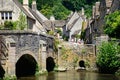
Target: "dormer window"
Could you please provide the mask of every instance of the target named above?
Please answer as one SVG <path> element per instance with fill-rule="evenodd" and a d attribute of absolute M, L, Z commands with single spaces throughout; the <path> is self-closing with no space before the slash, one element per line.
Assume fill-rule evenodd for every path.
<path fill-rule="evenodd" d="M 7 12 L 6 10 L 5 12 L 1 12 L 1 19 L 4 20 L 11 20 L 12 18 L 12 12 L 10 11 Z"/>

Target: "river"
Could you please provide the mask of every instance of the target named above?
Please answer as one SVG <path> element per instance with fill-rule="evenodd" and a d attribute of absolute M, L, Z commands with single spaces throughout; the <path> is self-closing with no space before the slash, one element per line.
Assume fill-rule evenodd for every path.
<path fill-rule="evenodd" d="M 79 72 L 73 71 L 69 71 L 65 72 L 51 72 L 47 74 L 38 76 L 39 77 L 24 77 L 20 79 L 17 80 L 120 80 L 120 76 L 116 76 L 111 74 L 101 74 L 93 72 L 87 72 L 83 71 Z"/>

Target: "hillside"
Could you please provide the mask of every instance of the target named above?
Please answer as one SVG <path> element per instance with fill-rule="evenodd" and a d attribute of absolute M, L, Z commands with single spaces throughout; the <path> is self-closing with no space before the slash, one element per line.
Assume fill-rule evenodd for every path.
<path fill-rule="evenodd" d="M 61 19 L 66 19 L 67 17 L 70 13 L 70 11 L 80 11 L 82 7 L 85 9 L 85 14 L 89 17 L 90 17 L 92 12 L 92 8 L 93 4 L 97 1 L 100 1 L 98 0 L 37 0 L 37 7 L 39 11 L 40 9 L 40 12 L 44 14 L 47 18 L 50 18 L 51 15 L 54 15 L 56 19 L 60 20 Z M 32 0 L 29 0 L 29 4 L 33 3 L 32 2 Z M 18 0 L 21 2 L 22 4 L 22 0 Z"/>

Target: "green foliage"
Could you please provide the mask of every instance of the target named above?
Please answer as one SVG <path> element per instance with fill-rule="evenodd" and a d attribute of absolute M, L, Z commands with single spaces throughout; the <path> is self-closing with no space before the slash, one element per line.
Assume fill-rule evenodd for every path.
<path fill-rule="evenodd" d="M 120 11 L 114 11 L 116 12 L 112 13 L 105 17 L 105 21 L 106 21 L 104 28 L 104 32 L 110 36 L 110 37 L 119 38 L 120 38 L 120 34 L 119 36 L 120 30 Z"/>
<path fill-rule="evenodd" d="M 56 4 L 53 8 L 53 14 L 57 20 L 61 20 L 62 19 L 63 20 L 67 18 L 67 17 L 70 13 L 70 11 L 64 7 L 61 3 Z"/>
<path fill-rule="evenodd" d="M 60 28 L 57 28 L 57 33 L 61 34 L 60 35 L 61 37 L 62 33 L 62 32 Z"/>
<path fill-rule="evenodd" d="M 65 35 L 63 35 L 62 38 L 66 41 L 68 41 L 69 37 Z"/>
<path fill-rule="evenodd" d="M 103 73 L 115 73 L 120 66 L 120 63 L 118 55 L 120 54 L 120 46 L 117 45 L 119 44 L 107 42 L 103 42 L 99 48 L 99 52 L 97 56 L 97 64 L 100 72 Z"/>
<path fill-rule="evenodd" d="M 74 11 L 78 10 L 77 11 L 81 10 L 82 7 L 84 7 L 85 1 L 86 0 L 62 0 L 62 4 L 67 8 L 70 10 Z"/>
<path fill-rule="evenodd" d="M 51 18 L 49 17 L 53 15 L 52 11 L 52 7 L 49 6 L 49 5 L 45 5 L 41 7 L 43 8 L 39 11 L 46 16 L 47 18 Z"/>
<path fill-rule="evenodd" d="M 74 36 L 78 39 L 81 37 L 79 36 L 81 35 L 77 34 Z"/>
<path fill-rule="evenodd" d="M 60 42 L 59 43 L 59 39 L 56 38 L 54 41 L 53 49 L 55 52 L 56 54 L 58 51 L 58 46 Z"/>
<path fill-rule="evenodd" d="M 2 23 L 0 26 L 0 29 L 3 29 L 4 27 L 4 25 Z"/>
<path fill-rule="evenodd" d="M 13 22 L 11 21 L 5 21 L 4 24 L 4 29 L 7 29 L 12 30 L 13 28 Z"/>
<path fill-rule="evenodd" d="M 16 28 L 16 29 L 21 30 L 25 30 L 23 29 L 27 28 L 27 20 L 24 14 L 22 14 L 22 11 L 19 16 L 19 20 L 15 22 Z"/>
<path fill-rule="evenodd" d="M 54 7 L 51 7 L 51 6 L 47 4 L 41 7 L 43 8 L 39 11 L 42 13 L 48 18 L 50 18 L 50 16 L 54 15 L 56 17 L 54 18 L 58 20 L 62 19 L 66 19 L 68 15 L 68 14 L 71 12 L 67 10 L 62 4 L 58 3 L 59 4 L 55 4 Z"/>
<path fill-rule="evenodd" d="M 89 18 L 91 16 L 92 10 L 92 6 L 96 1 L 100 1 L 98 0 L 62 0 L 62 4 L 68 9 L 74 11 L 79 11 L 83 8 L 82 7 L 85 9 L 85 13 Z"/>
<path fill-rule="evenodd" d="M 54 31 L 49 31 L 48 34 L 50 35 L 54 35 Z"/>

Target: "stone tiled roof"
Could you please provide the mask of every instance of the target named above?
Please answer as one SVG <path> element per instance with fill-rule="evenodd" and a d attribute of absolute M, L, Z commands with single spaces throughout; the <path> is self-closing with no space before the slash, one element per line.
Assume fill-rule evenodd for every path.
<path fill-rule="evenodd" d="M 43 22 L 43 28 L 44 26 L 47 30 L 51 30 L 51 29 L 53 25 L 53 23 L 49 20 L 47 20 Z"/>
<path fill-rule="evenodd" d="M 34 20 L 35 20 L 34 16 L 29 12 L 30 11 L 26 9 L 28 8 L 23 7 L 21 3 L 18 2 L 18 0 L 13 0 L 16 5 L 25 13 L 28 17 Z"/>
<path fill-rule="evenodd" d="M 59 28 L 63 27 L 66 23 L 66 21 L 64 20 L 55 20 L 54 23 L 55 27 L 59 27 Z"/>
<path fill-rule="evenodd" d="M 77 19 L 79 18 L 79 14 L 76 12 L 74 12 L 70 18 L 67 24 L 66 25 L 68 28 L 71 24 L 72 23 Z"/>
<path fill-rule="evenodd" d="M 79 18 L 75 19 L 72 23 L 68 25 L 68 30 L 70 30 L 72 28 Z"/>
<path fill-rule="evenodd" d="M 6 2 L 6 0 L 0 0 L 0 11 L 13 11 L 14 8 L 13 5 L 12 1 Z"/>

